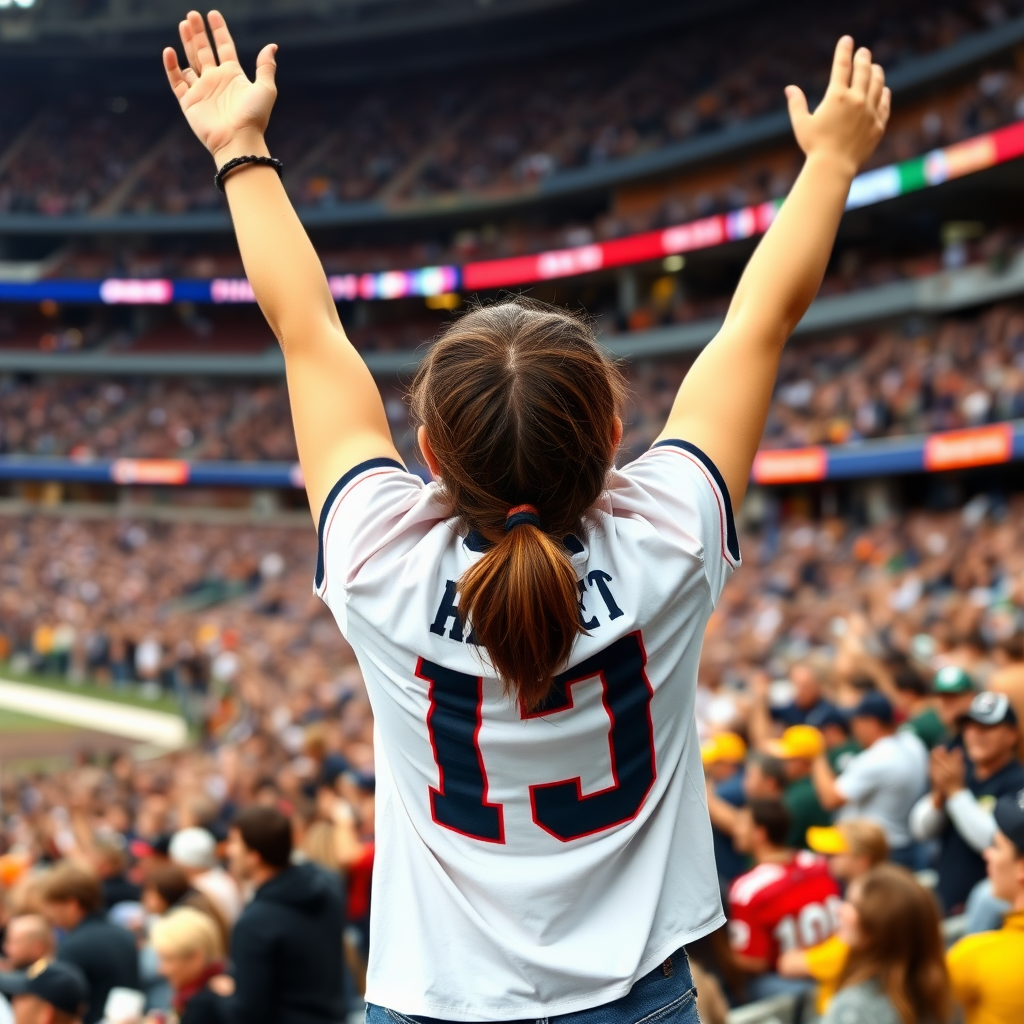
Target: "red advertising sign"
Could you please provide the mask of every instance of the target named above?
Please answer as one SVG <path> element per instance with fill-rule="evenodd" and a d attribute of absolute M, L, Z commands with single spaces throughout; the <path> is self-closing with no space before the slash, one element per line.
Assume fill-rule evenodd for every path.
<path fill-rule="evenodd" d="M 158 485 L 181 486 L 189 481 L 189 463 L 182 460 L 117 459 L 111 467 L 111 478 L 115 483 L 125 485 Z"/>
<path fill-rule="evenodd" d="M 826 449 L 822 447 L 810 447 L 798 449 L 773 449 L 758 451 L 752 470 L 752 478 L 755 482 L 763 484 L 781 484 L 817 481 L 826 479 L 828 467 L 828 457 Z"/>
<path fill-rule="evenodd" d="M 1006 423 L 932 435 L 925 442 L 923 461 L 925 470 L 931 472 L 1002 463 L 1011 460 L 1013 449 L 1013 430 L 1011 425 Z"/>

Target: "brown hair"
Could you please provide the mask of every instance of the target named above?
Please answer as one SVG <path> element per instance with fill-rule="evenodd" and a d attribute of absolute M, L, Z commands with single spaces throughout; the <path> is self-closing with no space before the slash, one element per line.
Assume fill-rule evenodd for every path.
<path fill-rule="evenodd" d="M 615 418 L 624 406 L 625 386 L 613 363 L 598 348 L 590 325 L 581 317 L 551 306 L 520 298 L 470 309 L 436 341 L 417 373 L 411 395 L 414 418 L 424 427 L 437 462 L 448 510 L 466 530 L 475 531 L 492 546 L 458 580 L 459 613 L 486 652 L 507 690 L 532 709 L 546 697 L 556 669 L 568 659 L 577 636 L 584 632 L 578 604 L 577 576 L 564 542 L 568 535 L 582 530 L 583 517 L 599 498 L 614 457 Z M 537 508 L 541 527 L 528 522 L 505 531 L 509 509 L 523 504 Z"/>
<path fill-rule="evenodd" d="M 924 1022 L 945 1023 L 951 1016 L 951 998 L 938 910 L 934 899 L 905 868 L 884 863 L 872 869 L 854 883 L 853 902 L 859 917 L 859 940 L 851 947 L 839 981 L 839 989 L 875 979 L 905 1024 Z"/>
<path fill-rule="evenodd" d="M 166 905 L 169 912 L 178 907 L 190 907 L 210 917 L 216 925 L 221 938 L 221 943 L 226 950 L 230 945 L 230 928 L 221 909 L 205 894 L 193 888 L 190 878 L 183 868 L 173 863 L 153 865 L 146 873 L 142 888 L 155 891 Z"/>
<path fill-rule="evenodd" d="M 92 914 L 103 906 L 102 890 L 99 879 L 92 871 L 69 862 L 56 864 L 44 878 L 40 893 L 43 902 L 62 903 L 73 901 L 77 902 L 86 914 Z"/>

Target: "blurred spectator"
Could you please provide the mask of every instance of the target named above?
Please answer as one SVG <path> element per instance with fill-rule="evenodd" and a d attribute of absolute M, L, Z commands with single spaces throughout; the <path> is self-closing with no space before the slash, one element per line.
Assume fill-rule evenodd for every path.
<path fill-rule="evenodd" d="M 232 941 L 236 988 L 230 1007 L 229 1019 L 240 1024 L 312 1024 L 317 1021 L 335 1024 L 345 1016 L 342 958 L 343 905 L 340 881 L 313 864 L 290 865 L 292 850 L 291 823 L 278 809 L 254 805 L 240 812 L 230 829 L 229 854 L 233 874 L 254 889 L 253 900 L 246 907 L 235 928 Z"/>
<path fill-rule="evenodd" d="M 854 755 L 860 752 L 861 748 L 852 737 L 848 717 L 841 709 L 824 702 L 807 715 L 807 726 L 820 730 L 825 742 L 825 755 L 834 773 L 841 773 Z"/>
<path fill-rule="evenodd" d="M 85 1024 L 94 1024 L 102 1018 L 109 993 L 115 987 L 139 990 L 138 962 L 134 939 L 130 933 L 106 921 L 102 914 L 102 892 L 99 881 L 91 872 L 64 861 L 57 865 L 44 879 L 40 893 L 45 914 L 52 924 L 64 933 L 58 947 L 58 958 L 79 968 L 88 983 L 88 1008 L 84 1016 Z"/>
<path fill-rule="evenodd" d="M 10 970 L 23 971 L 40 959 L 50 959 L 56 949 L 52 930 L 44 915 L 33 913 L 25 913 L 14 916 L 8 921 L 4 932 L 3 953 Z"/>
<path fill-rule="evenodd" d="M 721 733 L 702 745 L 701 752 L 706 778 L 716 798 L 736 808 L 743 806 L 745 799 L 743 787 L 744 762 L 747 755 L 746 743 L 739 735 L 729 732 Z M 721 881 L 727 884 L 748 868 L 747 858 L 736 849 L 731 835 L 713 824 L 713 837 L 717 869 Z"/>
<path fill-rule="evenodd" d="M 888 845 L 883 830 L 873 822 L 851 819 L 834 826 L 810 829 L 807 844 L 816 852 L 827 856 L 831 875 L 847 887 L 854 881 L 888 859 Z M 848 946 L 845 940 L 835 933 L 823 942 L 806 950 L 794 949 L 779 955 L 778 970 L 781 975 L 794 978 L 811 978 L 817 983 L 816 1012 L 822 1015 L 834 995 L 846 961 Z"/>
<path fill-rule="evenodd" d="M 12 1000 L 15 1024 L 79 1024 L 83 1019 L 83 1008 L 88 997 L 88 987 L 82 972 L 72 964 L 42 961 L 37 963 L 42 967 L 12 974 L 0 975 L 0 989 Z"/>
<path fill-rule="evenodd" d="M 141 887 L 126 878 L 127 859 L 123 837 L 119 834 L 116 840 L 109 838 L 99 840 L 93 843 L 91 861 L 95 872 L 100 880 L 104 906 L 108 910 L 123 902 L 137 902 L 141 896 Z"/>
<path fill-rule="evenodd" d="M 945 729 L 943 744 L 950 749 L 961 747 L 963 743 L 962 732 L 964 721 L 970 709 L 976 690 L 969 674 L 959 666 L 949 665 L 939 670 L 933 682 L 932 691 L 937 699 L 938 714 Z"/>
<path fill-rule="evenodd" d="M 992 845 L 985 852 L 988 875 L 995 895 L 1008 903 L 1011 909 L 1001 930 L 968 936 L 960 941 L 948 953 L 948 963 L 953 992 L 965 1011 L 966 1024 L 1007 1024 L 1024 1020 L 1024 973 L 1020 968 L 1024 960 L 1024 791 L 1015 795 L 1003 797 L 997 802 L 994 813 L 996 829 Z"/>
<path fill-rule="evenodd" d="M 807 847 L 807 829 L 832 825 L 832 815 L 823 808 L 817 796 L 811 774 L 814 761 L 826 754 L 826 745 L 824 737 L 820 731 L 809 725 L 794 725 L 785 730 L 780 739 L 767 742 L 765 746 L 766 753 L 782 761 L 785 768 L 787 781 L 783 796 L 783 801 L 790 815 L 791 824 L 787 844 L 795 848 Z"/>
<path fill-rule="evenodd" d="M 931 895 L 904 869 L 895 865 L 879 865 L 853 882 L 840 909 L 839 934 L 849 948 L 837 991 L 828 1008 L 822 1024 L 949 1024 L 952 1018 L 952 1004 L 937 910 Z"/>
<path fill-rule="evenodd" d="M 946 737 L 946 730 L 943 722 L 934 707 L 934 698 L 930 696 L 929 690 L 917 672 L 907 667 L 897 672 L 894 682 L 894 691 L 892 698 L 900 716 L 905 721 L 906 727 L 913 731 L 929 751 L 939 745 Z"/>
<path fill-rule="evenodd" d="M 918 801 L 911 814 L 910 825 L 915 839 L 922 841 L 938 838 L 941 844 L 937 867 L 939 877 L 937 893 L 946 912 L 956 912 L 961 909 L 971 891 L 986 876 L 982 853 L 992 844 L 995 826 L 990 808 L 1000 797 L 1024 790 L 1024 768 L 1015 755 L 1018 738 L 1018 722 L 1012 705 L 1004 694 L 980 693 L 973 698 L 963 726 L 963 746 L 948 751 L 940 747 L 932 752 L 932 791 Z"/>
<path fill-rule="evenodd" d="M 218 863 L 215 837 L 207 830 L 199 827 L 190 827 L 175 833 L 170 842 L 169 853 L 172 862 L 185 870 L 193 888 L 207 896 L 215 905 L 228 926 L 232 928 L 242 912 L 242 898 L 237 883 Z"/>
<path fill-rule="evenodd" d="M 225 952 L 218 927 L 209 917 L 192 907 L 183 906 L 173 910 L 154 924 L 151 931 L 151 942 L 160 960 L 160 972 L 169 982 L 173 990 L 173 1006 L 180 1024 L 224 1024 L 223 996 L 233 987 L 224 975 Z M 216 991 L 218 979 L 220 992 Z"/>
<path fill-rule="evenodd" d="M 766 676 L 758 676 L 753 681 L 753 704 L 750 724 L 752 741 L 759 746 L 768 740 L 774 733 L 773 723 L 780 723 L 784 726 L 789 726 L 806 724 L 808 716 L 828 704 L 823 698 L 821 682 L 816 667 L 802 662 L 794 665 L 789 672 L 789 683 L 790 699 L 780 703 L 773 703 L 771 699 L 772 685 Z"/>
<path fill-rule="evenodd" d="M 834 910 L 839 901 L 839 887 L 829 874 L 826 859 L 805 851 L 795 852 L 785 844 L 790 828 L 790 817 L 781 801 L 756 800 L 738 812 L 737 847 L 750 854 L 756 866 L 733 882 L 729 892 L 729 935 L 734 961 L 747 976 L 747 994 L 756 999 L 787 992 L 802 997 L 811 987 L 809 982 L 777 974 L 779 956 L 791 949 L 807 949 L 824 941 L 835 931 Z"/>
<path fill-rule="evenodd" d="M 153 917 L 162 917 L 180 907 L 189 907 L 197 910 L 214 920 L 219 930 L 222 946 L 227 952 L 229 944 L 230 929 L 219 908 L 209 896 L 194 888 L 187 872 L 177 864 L 169 863 L 150 867 L 145 873 L 141 899 L 146 912 Z"/>
<path fill-rule="evenodd" d="M 865 818 L 879 822 L 886 834 L 892 859 L 911 868 L 918 867 L 919 852 L 909 832 L 908 821 L 910 810 L 926 787 L 928 758 L 926 748 L 912 731 L 896 731 L 892 705 L 881 693 L 867 692 L 850 714 L 853 735 L 863 750 L 852 758 L 837 777 L 823 755 L 814 764 L 814 786 L 822 806 L 829 810 L 838 810 L 841 818 Z"/>

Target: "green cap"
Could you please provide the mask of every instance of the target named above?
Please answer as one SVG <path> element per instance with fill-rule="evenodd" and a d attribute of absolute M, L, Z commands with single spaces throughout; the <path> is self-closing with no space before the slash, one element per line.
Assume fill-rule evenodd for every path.
<path fill-rule="evenodd" d="M 933 692 L 937 694 L 960 694 L 974 691 L 975 687 L 969 674 L 962 668 L 949 664 L 938 671 L 934 678 L 932 688 Z"/>

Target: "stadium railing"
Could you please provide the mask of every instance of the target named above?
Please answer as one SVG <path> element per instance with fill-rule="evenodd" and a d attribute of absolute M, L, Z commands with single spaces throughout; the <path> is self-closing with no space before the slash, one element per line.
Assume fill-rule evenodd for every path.
<path fill-rule="evenodd" d="M 839 445 L 760 450 L 751 473 L 753 482 L 767 486 L 918 473 L 939 472 L 1024 461 L 1024 419 L 959 430 L 907 437 L 886 438 Z M 301 471 L 297 463 L 277 462 L 229 462 L 131 458 L 84 460 L 13 455 L 0 457 L 0 480 L 111 484 L 126 486 L 181 486 L 298 489 L 304 487 Z"/>

